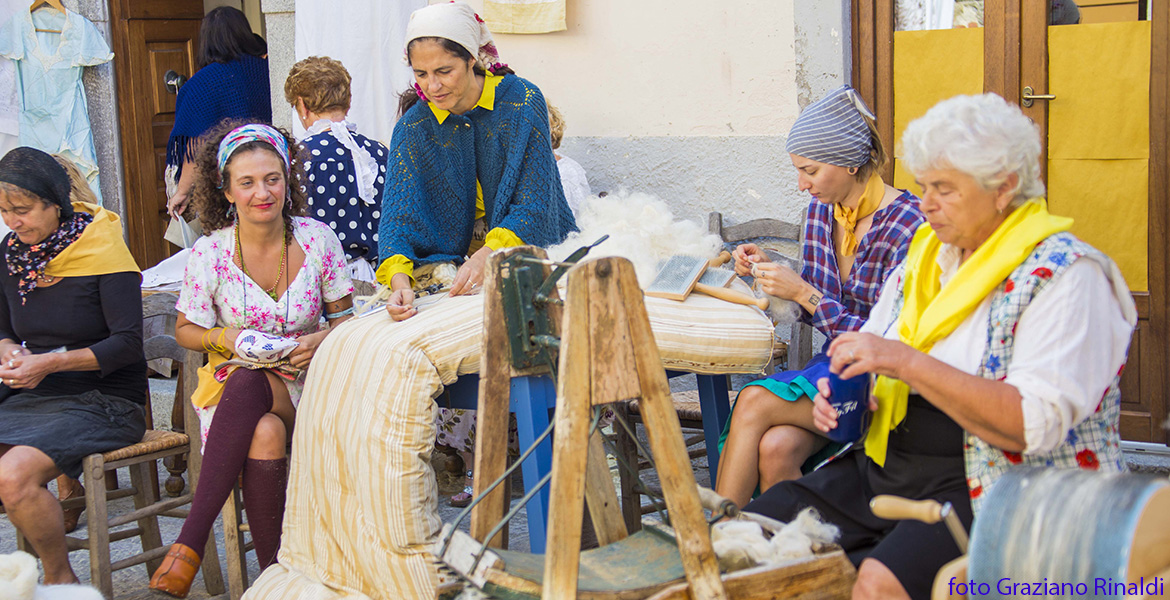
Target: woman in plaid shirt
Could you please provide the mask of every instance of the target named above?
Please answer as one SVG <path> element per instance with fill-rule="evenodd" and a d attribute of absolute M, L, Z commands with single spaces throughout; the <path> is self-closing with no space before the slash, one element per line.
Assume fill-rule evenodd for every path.
<path fill-rule="evenodd" d="M 717 492 L 742 506 L 749 501 L 757 484 L 762 491 L 780 481 L 799 478 L 807 460 L 830 444 L 813 426 L 811 398 L 816 394 L 815 381 L 828 375 L 828 360 L 823 351 L 837 335 L 858 330 L 869 315 L 887 275 L 904 259 L 910 240 L 923 220 L 915 195 L 884 184 L 879 173 L 888 158 L 873 123 L 873 116 L 855 91 L 845 85 L 810 106 L 799 116 L 787 140 L 787 149 L 798 172 L 799 188 L 812 194 L 805 226 L 802 273 L 770 261 L 755 244 L 740 245 L 734 253 L 739 276 L 753 275 L 767 294 L 798 303 L 803 309 L 802 317 L 827 337 L 824 349 L 801 370 L 783 372 L 751 383 L 739 393 L 729 424 L 718 470 Z"/>

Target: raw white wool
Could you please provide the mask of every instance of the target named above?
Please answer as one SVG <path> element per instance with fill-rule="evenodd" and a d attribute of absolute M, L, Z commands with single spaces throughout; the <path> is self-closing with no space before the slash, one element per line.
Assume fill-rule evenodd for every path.
<path fill-rule="evenodd" d="M 759 524 L 749 521 L 728 520 L 717 523 L 711 529 L 712 545 L 717 557 L 721 571 L 730 572 L 750 568 L 766 561 L 772 550 L 769 542 L 765 539 L 763 530 Z"/>
<path fill-rule="evenodd" d="M 646 288 L 657 275 L 659 262 L 674 255 L 688 255 L 714 259 L 722 248 L 720 237 L 708 233 L 706 228 L 694 222 L 675 218 L 668 205 L 651 194 L 622 190 L 602 197 L 593 197 L 583 204 L 576 222 L 580 231 L 573 233 L 562 243 L 548 249 L 549 257 L 554 260 L 563 260 L 580 247 L 594 242 L 605 234 L 610 238 L 588 253 L 587 258 L 619 256 L 629 259 L 634 265 L 640 285 Z"/>
<path fill-rule="evenodd" d="M 835 542 L 840 534 L 836 526 L 822 521 L 818 513 L 811 507 L 801 511 L 793 521 L 785 525 L 778 531 L 769 532 L 771 537 L 767 538 L 764 529 L 757 523 L 744 520 L 721 521 L 712 527 L 712 539 L 713 547 L 723 571 L 733 571 L 760 565 L 775 564 L 785 561 L 810 556 L 819 551 L 826 545 Z"/>
<path fill-rule="evenodd" d="M 33 600 L 38 577 L 37 560 L 31 555 L 22 551 L 18 551 L 13 553 L 0 556 L 0 600 Z"/>

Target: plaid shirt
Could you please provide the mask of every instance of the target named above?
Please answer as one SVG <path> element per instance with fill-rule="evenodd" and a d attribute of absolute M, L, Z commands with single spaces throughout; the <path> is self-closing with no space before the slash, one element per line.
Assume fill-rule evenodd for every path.
<path fill-rule="evenodd" d="M 924 220 L 918 206 L 918 198 L 908 192 L 903 192 L 896 200 L 876 213 L 869 231 L 862 237 L 848 281 L 842 286 L 837 265 L 832 235 L 833 220 L 833 207 L 813 199 L 808 209 L 803 250 L 802 278 L 822 293 L 822 299 L 814 313 L 803 315 L 803 319 L 832 340 L 839 334 L 859 330 L 869 314 L 889 273 L 904 260 L 912 237 Z"/>

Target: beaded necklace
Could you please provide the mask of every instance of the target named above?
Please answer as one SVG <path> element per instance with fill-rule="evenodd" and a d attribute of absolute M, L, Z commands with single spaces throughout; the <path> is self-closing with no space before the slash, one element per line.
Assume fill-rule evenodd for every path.
<path fill-rule="evenodd" d="M 284 274 L 286 268 L 288 243 L 287 235 L 285 235 L 283 244 L 279 270 L 276 280 L 272 286 L 268 288 L 263 288 L 266 294 L 274 301 L 279 301 L 275 291 Z M 239 221 L 236 220 L 234 231 L 235 237 L 235 245 L 236 253 L 239 258 L 241 268 L 245 275 L 255 281 L 250 274 L 244 261 L 239 233 Z"/>

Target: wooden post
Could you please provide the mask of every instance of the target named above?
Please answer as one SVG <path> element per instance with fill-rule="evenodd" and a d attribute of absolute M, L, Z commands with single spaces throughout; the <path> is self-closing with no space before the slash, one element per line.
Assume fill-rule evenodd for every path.
<path fill-rule="evenodd" d="M 726 599 L 680 427 L 632 265 L 622 258 L 604 258 L 580 264 L 570 271 L 562 328 L 549 532 L 544 568 L 542 599 L 576 599 L 580 559 L 580 531 L 588 479 L 593 487 L 590 510 L 601 541 L 624 538 L 625 529 L 600 448 L 600 439 L 588 440 L 591 407 L 640 396 L 642 413 L 659 469 L 659 474 L 692 596 L 696 599 Z M 590 457 L 601 464 L 589 469 Z"/>

